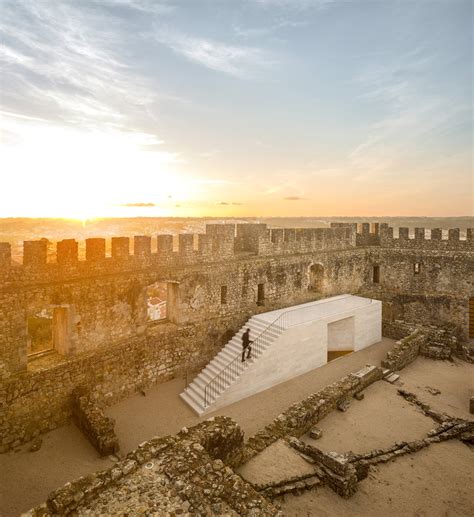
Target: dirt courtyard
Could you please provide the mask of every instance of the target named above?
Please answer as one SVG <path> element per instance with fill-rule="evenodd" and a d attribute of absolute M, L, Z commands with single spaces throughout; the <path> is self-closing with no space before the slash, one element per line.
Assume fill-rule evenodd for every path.
<path fill-rule="evenodd" d="M 474 484 L 474 474 L 473 469 L 474 453 L 457 439 L 433 445 L 414 454 L 401 457 L 394 461 L 376 467 L 367 478 L 359 483 L 359 488 L 355 495 L 348 499 L 341 498 L 329 488 L 324 486 L 298 496 L 288 495 L 282 505 L 282 509 L 285 515 L 299 517 L 313 516 L 324 517 L 379 517 L 383 516 L 400 517 L 471 517 L 474 513 L 474 502 L 472 492 Z"/>
<path fill-rule="evenodd" d="M 423 517 L 474 516 L 474 498 L 472 490 L 474 483 L 474 450 L 458 440 L 452 440 L 447 442 L 436 443 L 418 452 L 372 468 L 368 478 L 362 481 L 356 494 L 349 499 L 343 499 L 325 486 L 299 496 L 287 495 L 281 507 L 285 515 L 294 516 L 316 515 L 321 516 L 416 516 Z M 347 412 L 334 411 L 318 424 L 323 433 L 321 439 L 313 440 L 306 435 L 302 440 L 325 451 L 365 453 L 373 449 L 387 447 L 399 441 L 412 441 L 423 438 L 426 433 L 439 425 L 397 394 L 397 388 L 402 387 L 417 394 L 418 398 L 439 411 L 443 411 L 451 415 L 473 420 L 468 411 L 468 397 L 473 387 L 473 366 L 460 361 L 434 361 L 420 357 L 401 372 L 399 380 L 394 386 L 382 380 L 370 386 L 364 392 L 366 397 L 361 401 L 353 400 Z M 429 390 L 426 386 L 440 390 L 439 394 Z"/>
<path fill-rule="evenodd" d="M 287 515 L 315 515 L 314 508 L 318 507 L 318 515 L 443 515 L 435 512 L 443 508 L 451 508 L 449 515 L 468 515 L 471 509 L 467 487 L 473 480 L 469 469 L 473 456 L 468 447 L 458 442 L 448 442 L 380 467 L 360 484 L 359 491 L 351 500 L 343 500 L 324 486 L 299 497 L 288 496 L 282 507 Z M 0 455 L 0 516 L 13 517 L 44 501 L 51 491 L 80 476 L 109 467 L 114 461 L 109 458 L 101 458 L 76 427 L 70 424 L 42 436 L 44 443 L 38 452 L 30 452 L 27 444 L 18 451 Z M 388 446 L 395 441 L 420 438 L 436 424 L 396 394 L 397 386 L 381 381 L 367 388 L 364 401 L 353 400 L 347 413 L 333 412 L 317 425 L 323 430 L 323 437 L 313 444 L 326 450 L 364 452 L 376 447 Z M 350 372 L 371 364 L 378 365 L 393 344 L 393 340 L 385 340 L 359 352 L 344 356 L 318 369 L 231 405 L 215 413 L 230 416 L 240 424 L 247 437 L 262 428 L 293 403 L 299 401 Z M 106 413 L 116 419 L 116 429 L 121 445 L 121 454 L 125 454 L 147 439 L 174 433 L 184 426 L 190 426 L 213 415 L 200 418 L 178 397 L 183 388 L 183 379 L 175 379 L 150 389 L 145 396 L 135 395 L 108 409 Z M 401 373 L 400 384 L 440 411 L 469 419 L 467 407 L 469 391 L 472 387 L 473 366 L 459 361 L 452 363 L 419 358 Z M 283 476 L 286 467 L 294 470 L 307 467 L 285 449 L 277 446 L 283 465 L 278 466 L 277 458 L 272 458 L 271 451 L 259 455 L 247 469 L 254 482 L 264 470 L 267 478 L 271 469 L 279 468 Z M 426 386 L 440 390 L 438 395 L 432 395 Z"/>
<path fill-rule="evenodd" d="M 0 455 L 0 517 L 14 517 L 38 504 L 44 502 L 50 492 L 78 477 L 111 466 L 114 462 L 108 458 L 101 458 L 73 423 L 42 435 L 43 445 L 39 451 L 31 453 L 27 444 L 18 451 Z M 379 364 L 393 344 L 393 340 L 383 338 L 383 341 L 358 352 L 344 356 L 322 367 L 231 405 L 215 413 L 230 416 L 242 426 L 247 437 L 262 428 L 291 404 L 302 399 L 352 371 L 356 371 L 368 363 Z M 107 414 L 116 420 L 116 430 L 121 446 L 121 454 L 125 454 L 137 447 L 140 443 L 153 437 L 176 433 L 184 426 L 192 426 L 214 414 L 199 418 L 178 395 L 184 389 L 184 379 L 178 378 L 154 387 L 143 396 L 139 394 L 130 397 L 107 409 Z"/>
<path fill-rule="evenodd" d="M 372 468 L 368 478 L 361 482 L 355 495 L 349 499 L 343 499 L 326 486 L 320 486 L 299 496 L 287 495 L 281 503 L 285 516 L 383 516 L 474 516 L 474 499 L 470 487 L 474 486 L 474 450 L 457 440 L 447 442 L 436 443 L 421 451 Z M 472 387 L 474 366 L 457 360 L 453 362 L 419 358 L 400 373 L 400 379 L 393 385 L 384 381 L 376 382 L 364 390 L 364 399 L 360 401 L 353 399 L 346 412 L 334 411 L 316 425 L 322 432 L 322 437 L 315 441 L 305 434 L 301 440 L 326 452 L 353 452 L 358 454 L 392 446 L 397 442 L 418 440 L 439 425 L 398 394 L 397 389 L 401 387 L 416 393 L 419 399 L 440 411 L 467 419 L 472 419 L 468 412 L 468 396 Z M 313 468 L 283 442 L 274 443 L 237 470 L 241 476 L 253 483 L 262 484 L 310 474 Z"/>

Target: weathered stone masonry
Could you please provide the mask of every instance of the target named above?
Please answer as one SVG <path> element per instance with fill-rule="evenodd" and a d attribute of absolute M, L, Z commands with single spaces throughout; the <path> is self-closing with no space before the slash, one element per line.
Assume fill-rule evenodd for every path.
<path fill-rule="evenodd" d="M 0 378 L 0 450 L 6 450 L 64 422 L 71 416 L 71 395 L 76 386 L 83 387 L 107 403 L 111 403 L 135 391 L 204 365 L 245 321 L 250 315 L 344 292 L 382 299 L 384 306 L 384 321 L 403 320 L 415 323 L 453 325 L 459 338 L 466 339 L 468 330 L 468 301 L 474 294 L 473 232 L 469 229 L 466 240 L 459 239 L 459 231 L 450 229 L 448 239 L 441 239 L 441 231 L 432 230 L 430 239 L 425 239 L 424 229 L 415 229 L 415 238 L 409 238 L 408 229 L 401 228 L 397 239 L 388 225 L 358 225 L 335 224 L 329 229 L 267 229 L 265 225 L 208 225 L 206 233 L 198 236 L 182 234 L 175 252 L 172 235 L 161 235 L 156 239 L 157 249 L 152 249 L 152 238 L 144 236 L 134 237 L 131 255 L 129 238 L 112 238 L 111 257 L 106 257 L 105 239 L 87 239 L 85 260 L 78 260 L 78 243 L 71 239 L 57 243 L 57 262 L 47 263 L 46 241 L 25 242 L 23 264 L 12 263 L 9 244 L 0 243 Z M 57 311 L 55 354 L 27 361 L 27 317 L 46 308 Z M 147 322 L 146 288 L 157 281 L 169 283 L 168 321 L 164 323 Z M 264 285 L 264 305 L 257 305 L 258 284 Z M 378 283 L 374 283 L 374 265 L 379 269 Z M 226 301 L 222 304 L 221 289 L 227 287 Z"/>

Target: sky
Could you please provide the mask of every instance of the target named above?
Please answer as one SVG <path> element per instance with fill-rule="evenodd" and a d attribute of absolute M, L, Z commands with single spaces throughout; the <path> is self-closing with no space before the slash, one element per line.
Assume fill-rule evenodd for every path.
<path fill-rule="evenodd" d="M 473 214 L 472 121 L 472 1 L 463 0 L 0 0 L 0 58 L 1 64 L 0 217 L 55 217 L 74 218 L 156 216 L 449 216 Z"/>

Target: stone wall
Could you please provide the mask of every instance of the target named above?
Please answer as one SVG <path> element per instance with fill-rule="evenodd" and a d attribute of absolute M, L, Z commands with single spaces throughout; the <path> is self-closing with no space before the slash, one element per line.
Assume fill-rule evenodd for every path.
<path fill-rule="evenodd" d="M 171 324 L 157 325 L 149 329 L 146 335 L 109 346 L 98 351 L 93 351 L 68 358 L 57 357 L 58 361 L 51 364 L 48 357 L 43 358 L 44 366 L 37 360 L 35 370 L 11 376 L 0 385 L 0 451 L 11 449 L 43 433 L 66 423 L 72 415 L 72 391 L 79 386 L 91 393 L 91 397 L 102 404 L 109 405 L 137 391 L 182 375 L 187 371 L 190 373 L 205 365 L 220 348 L 227 337 L 229 330 L 233 334 L 246 320 L 225 318 L 197 325 L 178 326 Z"/>
<path fill-rule="evenodd" d="M 58 243 L 56 257 L 48 261 L 46 240 L 25 242 L 23 264 L 12 263 L 8 243 L 0 243 L 0 371 L 15 372 L 27 367 L 27 316 L 46 308 L 61 308 L 66 315 L 62 330 L 63 342 L 56 347 L 66 356 L 107 346 L 110 342 L 140 336 L 147 328 L 146 287 L 159 280 L 173 285 L 173 297 L 169 309 L 170 319 L 178 325 L 257 310 L 257 284 L 265 284 L 265 305 L 272 306 L 286 302 L 297 303 L 310 289 L 314 297 L 357 292 L 381 299 L 385 306 L 384 319 L 431 322 L 453 322 L 467 336 L 467 300 L 474 295 L 473 233 L 469 230 L 466 240 L 459 239 L 459 231 L 451 230 L 446 240 L 434 230 L 431 239 L 425 239 L 424 229 L 416 229 L 412 239 L 407 229 L 400 228 L 400 237 L 394 240 L 387 225 L 357 225 L 340 223 L 328 229 L 268 229 L 263 225 L 208 225 L 205 234 L 197 236 L 198 246 L 194 247 L 195 235 L 179 234 L 178 249 L 174 251 L 172 235 L 158 235 L 155 248 L 150 237 L 138 236 L 133 239 L 133 254 L 130 254 L 130 239 L 122 237 L 111 238 L 111 256 L 106 256 L 106 239 L 87 239 L 85 260 L 79 260 L 77 241 L 67 240 Z M 380 267 L 380 283 L 373 284 L 373 265 Z M 228 294 L 226 303 L 221 303 L 220 290 L 225 285 Z M 312 278 L 316 265 L 320 278 Z M 415 264 L 419 265 L 418 273 L 414 273 Z"/>
<path fill-rule="evenodd" d="M 77 243 L 72 240 L 58 242 L 56 260 L 48 263 L 45 241 L 25 242 L 23 264 L 12 263 L 9 244 L 0 243 L 0 450 L 6 450 L 66 422 L 71 415 L 70 395 L 75 387 L 84 386 L 107 405 L 141 388 L 165 381 L 183 372 L 201 367 L 218 351 L 251 315 L 339 294 L 358 294 L 382 300 L 385 324 L 401 319 L 414 322 L 452 324 L 458 338 L 466 339 L 468 326 L 468 299 L 474 296 L 472 232 L 462 241 L 454 230 L 448 239 L 423 239 L 419 229 L 412 240 L 404 230 L 391 247 L 390 230 L 383 225 L 349 225 L 340 223 L 329 229 L 299 229 L 269 230 L 263 225 L 209 225 L 205 234 L 198 236 L 198 246 L 195 250 L 193 235 L 179 235 L 177 251 L 173 247 L 172 236 L 159 235 L 155 249 L 150 237 L 138 236 L 133 240 L 133 255 L 128 238 L 113 238 L 107 257 L 105 239 L 88 239 L 84 261 L 79 258 Z M 49 357 L 27 358 L 27 317 L 46 308 L 61 310 L 63 343 Z M 158 280 L 173 286 L 169 323 L 147 322 L 146 288 Z M 258 284 L 264 284 L 265 297 L 263 304 L 257 305 Z M 373 283 L 373 265 L 380 266 L 380 283 Z M 220 293 L 223 286 L 227 287 L 227 299 L 223 304 Z M 414 263 L 422 264 L 419 273 L 414 273 Z"/>
<path fill-rule="evenodd" d="M 395 346 L 392 351 L 388 352 L 386 360 L 382 363 L 384 367 L 394 370 L 399 370 L 403 368 L 414 360 L 418 354 L 435 359 L 449 359 L 455 354 L 464 359 L 461 344 L 456 336 L 456 328 L 454 324 L 449 324 L 443 327 L 432 325 L 423 325 L 404 322 L 404 321 L 397 320 L 393 322 L 385 322 L 383 331 L 385 336 L 397 339 L 404 336 Z"/>
<path fill-rule="evenodd" d="M 119 442 L 114 429 L 115 421 L 105 415 L 102 408 L 96 403 L 91 398 L 84 390 L 76 388 L 73 392 L 72 397 L 72 414 L 75 422 L 98 452 L 103 456 L 114 454 L 119 451 Z"/>
<path fill-rule="evenodd" d="M 399 371 L 414 361 L 419 354 L 421 345 L 425 343 L 427 337 L 418 329 L 396 343 L 392 350 L 388 351 L 386 357 L 381 363 L 383 367 L 393 371 Z"/>

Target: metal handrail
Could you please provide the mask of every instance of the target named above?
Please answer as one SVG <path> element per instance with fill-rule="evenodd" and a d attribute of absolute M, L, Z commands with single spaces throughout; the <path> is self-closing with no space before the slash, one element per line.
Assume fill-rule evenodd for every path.
<path fill-rule="evenodd" d="M 240 361 L 238 361 L 241 357 L 241 353 L 238 353 L 227 365 L 206 384 L 204 391 L 204 407 L 206 407 L 210 404 L 208 402 L 211 389 L 213 394 L 220 388 L 226 385 L 231 375 L 237 372 L 246 369 L 248 363 Z M 279 315 L 273 322 L 271 322 L 251 343 L 253 357 L 259 357 L 262 351 L 259 345 L 262 344 L 258 342 L 265 333 L 271 328 L 275 327 L 277 322 L 290 311 L 287 311 Z"/>
<path fill-rule="evenodd" d="M 242 354 L 238 353 L 226 366 L 207 383 L 204 389 L 204 408 L 209 405 L 210 396 L 221 392 L 221 388 L 225 388 L 229 381 L 234 374 L 241 372 L 247 368 L 247 363 L 240 360 Z M 293 326 L 306 323 L 304 322 L 296 323 L 292 325 L 288 324 L 289 313 L 314 309 L 314 304 L 303 308 L 294 308 L 283 312 L 262 331 L 251 343 L 252 349 L 252 353 L 254 357 L 259 357 L 263 351 L 261 345 L 261 338 L 271 329 L 276 327 L 279 320 L 283 320 L 282 325 L 279 325 L 279 330 L 283 330 Z M 348 309 L 330 316 L 335 316 L 354 309 Z M 369 299 L 367 305 L 371 304 L 373 300 Z M 336 302 L 336 299 L 331 302 Z"/>

